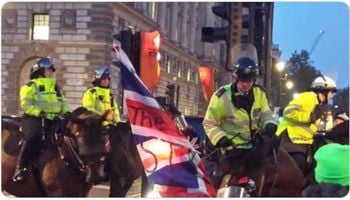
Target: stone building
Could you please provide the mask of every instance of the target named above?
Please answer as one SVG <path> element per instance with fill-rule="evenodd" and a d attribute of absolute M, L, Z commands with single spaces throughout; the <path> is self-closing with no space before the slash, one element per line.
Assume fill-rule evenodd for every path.
<path fill-rule="evenodd" d="M 165 96 L 166 85 L 174 83 L 180 87 L 178 108 L 186 115 L 202 115 L 206 109 L 206 103 L 203 97 L 197 67 L 201 65 L 221 69 L 216 81 L 224 79 L 229 75 L 219 67 L 225 64 L 226 44 L 208 43 L 201 42 L 201 30 L 202 26 L 221 27 L 227 25 L 226 21 L 214 15 L 211 8 L 215 3 L 203 2 L 130 2 L 126 3 L 114 2 L 44 2 L 8 2 L 2 7 L 1 68 L 1 108 L 3 114 L 20 114 L 19 95 L 19 88 L 28 81 L 30 68 L 39 56 L 51 56 L 56 62 L 57 78 L 69 103 L 71 109 L 80 106 L 83 93 L 91 84 L 94 70 L 100 65 L 110 65 L 112 72 L 112 91 L 122 109 L 122 92 L 119 69 L 111 64 L 115 57 L 112 51 L 112 35 L 124 30 L 131 29 L 135 31 L 150 31 L 159 30 L 161 34 L 161 82 L 153 92 L 155 96 Z M 241 4 L 237 2 L 237 22 L 242 23 L 242 14 Z M 244 30 L 237 26 L 236 36 L 239 43 Z M 250 39 L 259 36 L 248 31 Z"/>

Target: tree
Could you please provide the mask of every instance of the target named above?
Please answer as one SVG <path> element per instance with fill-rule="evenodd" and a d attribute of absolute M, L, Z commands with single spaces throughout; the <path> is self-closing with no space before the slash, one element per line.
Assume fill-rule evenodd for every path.
<path fill-rule="evenodd" d="M 321 73 L 317 70 L 316 70 L 314 66 L 312 66 L 312 61 L 310 61 L 310 57 L 308 52 L 305 50 L 301 50 L 300 54 L 296 51 L 293 53 L 288 62 L 288 71 L 289 79 L 293 80 L 295 91 L 300 92 L 310 88 L 312 81 Z"/>
<path fill-rule="evenodd" d="M 337 108 L 334 108 L 334 113 L 344 112 L 349 113 L 349 87 L 345 87 L 347 88 L 339 89 L 338 90 L 338 91 L 333 98 L 333 105 L 337 105 Z"/>

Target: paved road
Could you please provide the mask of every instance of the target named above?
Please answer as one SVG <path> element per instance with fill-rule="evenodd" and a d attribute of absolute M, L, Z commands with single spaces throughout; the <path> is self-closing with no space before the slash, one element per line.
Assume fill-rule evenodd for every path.
<path fill-rule="evenodd" d="M 90 191 L 88 197 L 108 197 L 109 193 L 109 183 L 107 182 L 99 185 L 95 185 Z M 136 180 L 135 181 L 134 183 L 128 192 L 126 196 L 126 197 L 130 197 L 135 198 L 140 197 L 141 185 L 141 178 L 140 178 Z"/>
<path fill-rule="evenodd" d="M 109 193 L 109 187 L 110 189 L 109 182 L 107 182 L 99 185 L 95 185 L 90 191 L 88 197 L 108 197 Z M 134 183 L 128 192 L 126 196 L 127 197 L 136 198 L 140 197 L 141 185 L 141 178 L 140 178 L 136 180 L 135 181 Z M 16 197 L 14 196 L 3 191 L 3 195 L 6 197 Z"/>

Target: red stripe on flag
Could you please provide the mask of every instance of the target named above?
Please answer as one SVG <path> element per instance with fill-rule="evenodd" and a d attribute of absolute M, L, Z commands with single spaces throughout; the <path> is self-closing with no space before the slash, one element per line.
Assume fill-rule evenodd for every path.
<path fill-rule="evenodd" d="M 131 100 L 130 99 L 126 99 L 126 100 L 128 107 L 128 113 L 131 124 L 138 126 L 150 128 L 159 130 L 169 135 L 176 136 L 180 136 L 185 137 L 183 133 L 181 133 L 181 132 L 174 123 L 170 115 L 160 109 L 148 106 L 140 102 Z"/>

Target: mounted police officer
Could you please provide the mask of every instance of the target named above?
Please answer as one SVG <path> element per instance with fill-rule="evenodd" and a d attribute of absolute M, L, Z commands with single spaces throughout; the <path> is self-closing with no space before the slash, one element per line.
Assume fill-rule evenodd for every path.
<path fill-rule="evenodd" d="M 313 144 L 313 137 L 317 132 L 320 126 L 321 118 L 325 116 L 329 108 L 327 105 L 329 99 L 333 98 L 333 93 L 336 92 L 336 83 L 330 77 L 321 75 L 314 80 L 311 85 L 311 89 L 301 93 L 288 104 L 284 110 L 283 114 L 283 118 L 278 127 L 276 134 L 281 137 L 281 146 L 291 155 L 301 169 L 305 174 L 307 166 L 307 153 L 309 146 Z"/>
<path fill-rule="evenodd" d="M 106 66 L 99 66 L 95 71 L 94 81 L 92 83 L 93 87 L 88 89 L 84 94 L 82 99 L 82 103 L 84 107 L 91 111 L 103 116 L 105 120 L 104 125 L 115 125 L 119 122 L 121 122 L 120 113 L 119 115 L 118 105 L 113 97 L 110 91 L 110 85 L 111 81 L 109 68 Z"/>
<path fill-rule="evenodd" d="M 231 170 L 237 170 L 242 160 L 253 147 L 252 140 L 255 134 L 266 134 L 273 137 L 277 128 L 276 123 L 272 117 L 272 113 L 268 105 L 268 101 L 264 90 L 260 86 L 255 84 L 259 72 L 258 67 L 254 60 L 248 57 L 241 57 L 236 61 L 233 75 L 235 76 L 236 80 L 235 82 L 224 86 L 217 90 L 211 98 L 203 123 L 205 131 L 212 144 L 221 148 L 226 148 L 226 155 L 222 160 L 229 166 Z"/>
<path fill-rule="evenodd" d="M 103 125 L 105 128 L 106 133 L 110 133 L 113 131 L 111 128 L 115 127 L 121 120 L 120 114 L 118 109 L 118 105 L 113 97 L 113 95 L 110 91 L 110 86 L 111 80 L 109 68 L 106 66 L 99 66 L 95 71 L 93 85 L 93 87 L 88 89 L 83 95 L 82 102 L 83 106 L 89 110 L 98 114 L 104 118 Z M 105 181 L 107 181 L 109 174 L 111 170 L 111 165 L 109 156 L 107 156 L 105 162 L 104 174 L 100 173 L 98 179 Z"/>
<path fill-rule="evenodd" d="M 70 112 L 65 99 L 57 83 L 56 79 L 53 75 L 55 71 L 54 62 L 52 58 L 48 57 L 42 57 L 36 62 L 31 69 L 30 78 L 31 80 L 25 85 L 20 88 L 20 98 L 21 106 L 24 111 L 22 119 L 22 128 L 24 136 L 22 140 L 16 168 L 13 178 L 13 182 L 19 182 L 23 180 L 26 169 L 27 171 L 27 166 L 30 159 L 30 156 L 39 153 L 33 151 L 35 146 L 36 151 L 40 150 L 38 142 L 41 138 L 42 120 L 44 120 L 46 128 L 52 124 L 53 124 L 55 118 L 68 112 Z"/>

